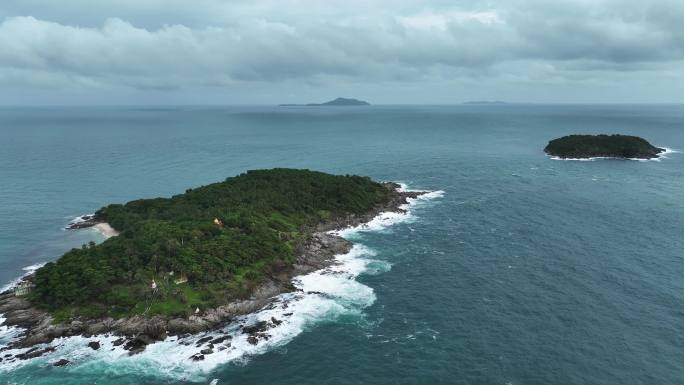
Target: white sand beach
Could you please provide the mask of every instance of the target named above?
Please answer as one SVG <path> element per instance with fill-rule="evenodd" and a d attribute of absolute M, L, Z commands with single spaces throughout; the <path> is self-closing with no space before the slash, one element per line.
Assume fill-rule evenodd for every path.
<path fill-rule="evenodd" d="M 107 223 L 99 223 L 95 225 L 92 227 L 102 234 L 107 238 L 108 238 L 119 235 L 119 232 L 118 232 L 114 229 Z"/>

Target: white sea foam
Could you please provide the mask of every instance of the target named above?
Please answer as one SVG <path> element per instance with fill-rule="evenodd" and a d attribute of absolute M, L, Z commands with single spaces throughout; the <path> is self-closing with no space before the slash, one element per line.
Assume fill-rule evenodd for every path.
<path fill-rule="evenodd" d="M 21 268 L 26 272 L 22 276 L 17 278 L 0 288 L 0 292 L 2 292 L 13 289 L 15 287 L 27 276 L 32 274 L 41 267 L 45 265 L 47 262 L 43 262 Z"/>
<path fill-rule="evenodd" d="M 74 217 L 68 223 L 63 229 L 67 229 L 68 227 L 66 226 L 73 224 L 81 223 L 86 221 L 87 220 L 83 218 L 90 217 L 96 215 L 93 213 L 89 214 L 85 214 Z"/>
<path fill-rule="evenodd" d="M 0 314 L 0 347 L 4 347 L 21 334 L 24 329 L 16 327 L 4 325 L 6 318 Z M 11 290 L 15 287 L 26 277 L 32 274 L 41 267 L 45 265 L 45 261 L 21 268 L 25 273 L 21 276 L 17 278 L 0 288 L 0 292 L 4 292 L 8 290 Z"/>
<path fill-rule="evenodd" d="M 4 347 L 21 334 L 22 329 L 16 327 L 4 325 L 6 318 L 1 316 L 0 317 L 0 347 Z"/>
<path fill-rule="evenodd" d="M 664 152 L 660 153 L 658 158 L 645 159 L 637 158 L 630 158 L 608 157 L 600 157 L 578 158 L 563 158 L 556 156 L 549 156 L 549 158 L 553 160 L 570 161 L 586 161 L 609 160 L 627 160 L 643 162 L 647 162 L 652 161 L 659 162 L 663 159 L 668 159 L 667 155 L 680 152 L 680 151 L 672 149 L 665 147 L 659 147 L 665 150 Z"/>
<path fill-rule="evenodd" d="M 381 213 L 370 221 L 366 223 L 357 226 L 344 229 L 329 232 L 346 238 L 362 232 L 379 231 L 386 229 L 395 224 L 412 221 L 416 219 L 411 210 L 413 207 L 418 206 L 426 202 L 443 197 L 445 191 L 440 190 L 436 191 L 431 191 L 421 195 L 416 198 L 407 198 L 408 203 L 399 207 L 405 212 L 385 212 Z M 400 183 L 399 191 L 416 192 L 423 190 L 414 190 L 408 189 L 407 185 Z"/>
<path fill-rule="evenodd" d="M 666 159 L 668 158 L 667 155 L 675 153 L 679 153 L 682 151 L 678 150 L 665 147 L 660 147 L 666 151 L 660 154 L 660 158 L 657 159 L 661 159 L 664 158 Z"/>
<path fill-rule="evenodd" d="M 208 381 L 211 370 L 228 362 L 245 362 L 253 355 L 260 354 L 286 344 L 309 327 L 319 322 L 330 322 L 342 317 L 361 317 L 365 308 L 373 304 L 376 299 L 373 289 L 355 280 L 361 274 L 376 273 L 390 270 L 390 263 L 372 259 L 376 252 L 361 244 L 356 243 L 348 254 L 336 256 L 336 263 L 327 268 L 293 278 L 293 283 L 297 291 L 277 296 L 273 303 L 260 311 L 241 317 L 221 329 L 184 338 L 172 337 L 149 346 L 142 353 L 132 356 L 121 346 L 113 346 L 116 336 L 96 336 L 89 338 L 79 336 L 57 339 L 51 345 L 57 347 L 55 351 L 33 360 L 5 362 L 0 367 L 0 373 L 30 364 L 47 365 L 64 357 L 73 363 L 68 370 L 74 372 L 91 372 L 95 369 L 105 367 L 109 373 L 116 375 L 128 373 L 148 373 L 152 371 L 161 376 L 179 380 L 198 381 Z M 357 232 L 376 231 L 411 218 L 411 208 L 444 195 L 444 191 L 434 191 L 411 200 L 403 207 L 406 213 L 382 213 L 366 225 L 339 231 L 341 236 L 350 236 Z M 260 321 L 269 321 L 274 318 L 283 322 L 267 330 L 269 339 L 260 339 L 257 345 L 250 344 L 247 339 L 248 335 L 241 332 L 241 326 L 253 324 Z M 215 344 L 214 353 L 206 355 L 203 361 L 193 361 L 189 358 L 208 346 L 196 347 L 196 341 L 207 336 L 217 337 L 231 335 L 230 346 L 218 351 L 220 344 Z M 101 343 L 100 349 L 95 351 L 87 347 L 87 342 L 97 340 Z M 25 350 L 9 350 L 5 354 L 16 354 Z"/>

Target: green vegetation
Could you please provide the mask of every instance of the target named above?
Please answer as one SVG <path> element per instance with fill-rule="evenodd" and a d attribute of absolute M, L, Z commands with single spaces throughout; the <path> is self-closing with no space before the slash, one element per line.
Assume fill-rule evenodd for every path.
<path fill-rule="evenodd" d="M 639 137 L 623 135 L 571 135 L 550 141 L 544 151 L 548 154 L 564 158 L 616 157 L 617 158 L 640 158 L 644 159 L 657 158 L 659 153 L 665 150 L 653 146 L 647 141 Z"/>
<path fill-rule="evenodd" d="M 294 261 L 296 245 L 311 234 L 311 228 L 322 221 L 351 213 L 363 213 L 388 199 L 388 189 L 364 176 L 337 176 L 305 170 L 274 169 L 248 172 L 221 182 L 190 190 L 170 198 L 142 199 L 122 204 L 112 204 L 97 211 L 96 219 L 107 222 L 121 234 L 98 245 L 91 244 L 68 252 L 57 261 L 46 265 L 37 271 L 34 278 L 35 287 L 29 297 L 32 302 L 51 311 L 58 320 L 78 315 L 90 318 L 107 315 L 117 317 L 139 314 L 185 315 L 195 309 L 216 306 L 245 295 L 270 272 L 287 268 Z"/>

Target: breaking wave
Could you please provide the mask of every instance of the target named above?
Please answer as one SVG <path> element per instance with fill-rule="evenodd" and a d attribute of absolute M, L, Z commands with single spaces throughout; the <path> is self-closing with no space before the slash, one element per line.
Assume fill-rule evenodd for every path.
<path fill-rule="evenodd" d="M 652 161 L 659 162 L 663 159 L 668 159 L 667 155 L 674 153 L 678 153 L 680 151 L 664 147 L 659 147 L 665 150 L 664 152 L 660 153 L 658 158 L 647 159 L 635 158 L 629 158 L 607 157 L 600 157 L 578 158 L 563 158 L 556 156 L 550 156 L 549 158 L 553 160 L 570 161 L 585 161 L 608 160 L 627 160 L 643 162 L 647 162 Z"/>
<path fill-rule="evenodd" d="M 0 288 L 0 292 L 2 292 L 13 289 L 17 285 L 26 277 L 32 274 L 37 270 L 46 264 L 46 262 L 41 262 L 22 268 L 25 272 L 23 275 L 13 280 Z"/>

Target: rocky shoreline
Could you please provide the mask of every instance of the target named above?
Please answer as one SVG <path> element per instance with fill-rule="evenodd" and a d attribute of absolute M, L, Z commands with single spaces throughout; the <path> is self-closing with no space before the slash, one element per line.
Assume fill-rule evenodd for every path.
<path fill-rule="evenodd" d="M 144 317 L 140 316 L 118 319 L 109 318 L 89 320 L 74 319 L 67 323 L 54 324 L 52 317 L 45 311 L 34 307 L 24 298 L 15 296 L 12 290 L 0 293 L 0 313 L 5 319 L 3 325 L 24 328 L 23 333 L 9 346 L 2 348 L 0 352 L 10 349 L 32 348 L 14 356 L 1 355 L 0 361 L 34 358 L 55 350 L 50 346 L 39 348 L 33 345 L 48 344 L 56 338 L 80 335 L 87 337 L 106 334 L 111 334 L 121 337 L 115 342 L 115 346 L 121 345 L 132 354 L 142 352 L 148 344 L 166 339 L 170 335 L 188 335 L 219 328 L 239 316 L 255 312 L 269 305 L 278 294 L 295 291 L 291 280 L 296 276 L 325 268 L 333 264 L 335 256 L 349 252 L 353 246 L 351 242 L 329 232 L 361 225 L 370 221 L 383 212 L 404 212 L 401 206 L 407 203 L 409 198 L 415 198 L 425 193 L 401 191 L 396 183 L 384 183 L 385 187 L 390 191 L 390 200 L 361 215 L 350 215 L 318 225 L 307 242 L 298 247 L 296 261 L 292 266 L 273 273 L 248 299 L 235 301 L 186 318 L 173 318 L 165 316 Z M 243 327 L 241 332 L 249 334 L 248 341 L 256 345 L 260 339 L 268 338 L 266 330 L 279 324 L 280 320 L 272 319 Z M 222 350 L 229 344 L 230 336 L 214 338 L 199 339 L 198 346 L 208 345 L 202 353 L 189 358 L 195 360 L 204 359 L 204 354 L 211 354 L 215 348 Z M 95 226 L 100 223 L 92 215 L 70 224 L 66 228 L 77 229 Z M 99 349 L 98 341 L 92 341 L 87 345 L 94 349 Z M 69 363 L 58 361 L 55 365 L 62 366 Z"/>

